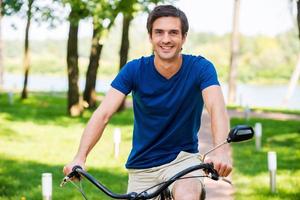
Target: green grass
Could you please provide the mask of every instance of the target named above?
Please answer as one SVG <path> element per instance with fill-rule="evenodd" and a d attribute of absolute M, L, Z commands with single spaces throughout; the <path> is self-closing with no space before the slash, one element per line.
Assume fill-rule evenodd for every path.
<path fill-rule="evenodd" d="M 50 171 L 53 175 L 53 199 L 82 199 L 81 194 L 70 184 L 63 188 L 59 188 L 59 183 L 63 177 L 62 170 L 63 166 L 72 159 L 76 152 L 80 137 L 87 121 L 91 114 L 91 111 L 86 111 L 82 118 L 70 118 L 66 116 L 66 103 L 64 94 L 46 94 L 40 93 L 36 94 L 30 94 L 30 99 L 23 101 L 18 100 L 16 95 L 14 105 L 8 105 L 7 95 L 0 95 L 0 181 L 0 200 L 17 199 L 24 197 L 27 199 L 41 199 L 41 173 Z M 103 139 L 99 142 L 91 153 L 87 161 L 88 170 L 98 178 L 106 185 L 118 192 L 125 192 L 127 183 L 127 175 L 124 164 L 131 147 L 131 135 L 133 119 L 132 110 L 129 109 L 113 117 L 104 134 Z M 121 156 L 117 159 L 113 158 L 113 146 L 112 133 L 115 127 L 120 127 L 122 131 Z M 89 184 L 84 183 L 86 193 L 90 199 L 109 199 Z"/>
<path fill-rule="evenodd" d="M 235 199 L 260 200 L 275 200 L 284 199 L 295 200 L 300 198 L 300 148 L 300 121 L 283 121 L 259 119 L 251 119 L 248 123 L 253 126 L 257 122 L 262 123 L 263 128 L 262 147 L 261 151 L 255 151 L 255 141 L 254 139 L 250 142 L 241 143 L 232 145 L 233 149 L 234 171 L 233 175 L 235 187 Z M 267 166 L 267 151 L 277 151 L 277 192 L 274 194 L 271 193 L 269 187 L 269 174 Z M 231 123 L 233 125 L 245 123 L 242 119 L 233 119 Z"/>
<path fill-rule="evenodd" d="M 66 93 L 30 93 L 30 98 L 24 101 L 18 100 L 19 96 L 15 95 L 14 104 L 9 105 L 7 94 L 1 93 L 0 98 L 0 200 L 21 199 L 41 199 L 41 174 L 50 171 L 53 175 L 53 199 L 82 199 L 81 194 L 69 183 L 63 189 L 58 186 L 63 177 L 62 170 L 63 166 L 72 159 L 77 149 L 82 132 L 92 112 L 86 110 L 81 118 L 71 118 L 66 116 Z M 243 143 L 233 144 L 234 168 L 234 180 L 236 195 L 236 199 L 297 199 L 300 195 L 300 149 L 300 129 L 299 122 L 293 121 L 281 121 L 257 119 L 251 119 L 248 123 L 252 125 L 256 122 L 261 122 L 263 126 L 263 150 L 257 153 L 254 148 L 254 141 Z M 102 140 L 95 146 L 87 161 L 88 171 L 93 174 L 112 190 L 119 192 L 125 192 L 127 183 L 127 173 L 124 165 L 131 146 L 131 135 L 133 119 L 132 109 L 127 109 L 113 117 L 104 133 Z M 267 155 L 268 150 L 276 150 L 278 157 L 277 194 L 270 194 L 268 186 Z M 121 154 L 118 159 L 113 158 L 113 147 L 112 134 L 115 127 L 121 127 L 122 133 Z M 109 199 L 88 183 L 84 183 L 84 188 L 89 199 Z M 242 120 L 232 119 L 232 125 L 246 123 Z"/>

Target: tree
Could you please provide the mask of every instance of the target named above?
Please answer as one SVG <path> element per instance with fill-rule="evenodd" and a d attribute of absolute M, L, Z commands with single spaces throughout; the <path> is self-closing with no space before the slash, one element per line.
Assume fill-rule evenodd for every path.
<path fill-rule="evenodd" d="M 130 24 L 133 18 L 133 15 L 130 13 L 123 13 L 122 30 L 122 35 L 121 39 L 120 52 L 119 51 L 120 57 L 120 62 L 119 69 L 121 69 L 126 63 L 128 58 L 129 46 L 130 48 L 129 39 L 129 32 Z"/>
<path fill-rule="evenodd" d="M 24 41 L 24 57 L 23 61 L 24 75 L 24 82 L 22 91 L 21 95 L 21 99 L 24 99 L 28 97 L 27 90 L 28 78 L 29 74 L 30 66 L 29 35 L 31 22 L 33 20 L 39 23 L 44 20 L 48 20 L 53 27 L 54 22 L 57 17 L 53 13 L 57 10 L 56 6 L 54 9 L 53 5 L 57 5 L 56 2 L 60 0 L 45 1 L 37 0 L 3 0 L 2 5 L 4 15 L 13 15 L 18 14 L 22 18 L 26 18 L 26 25 Z"/>
<path fill-rule="evenodd" d="M 96 105 L 96 93 L 95 89 L 96 85 L 97 73 L 99 66 L 99 62 L 103 45 L 101 42 L 106 35 L 109 30 L 112 26 L 119 11 L 119 1 L 95 0 L 89 1 L 88 8 L 93 18 L 93 35 L 92 39 L 90 56 L 88 68 L 86 75 L 86 82 L 83 97 L 88 104 L 89 108 L 94 108 Z"/>
<path fill-rule="evenodd" d="M 70 22 L 69 28 L 69 32 L 67 46 L 67 57 L 68 79 L 68 111 L 71 116 L 77 116 L 81 114 L 81 106 L 79 100 L 79 94 L 78 81 L 79 77 L 78 60 L 78 32 L 79 20 L 74 19 L 75 11 L 71 8 L 72 9 L 69 16 Z"/>
<path fill-rule="evenodd" d="M 91 47 L 88 69 L 86 73 L 86 82 L 83 97 L 84 99 L 87 103 L 90 108 L 94 108 L 96 105 L 96 93 L 95 89 L 96 85 L 96 80 L 100 57 L 103 46 L 103 45 L 100 41 L 100 36 L 98 31 L 95 27 L 96 25 L 94 21 L 93 24 L 93 33 Z"/>
<path fill-rule="evenodd" d="M 239 44 L 239 20 L 240 4 L 240 0 L 235 0 L 234 3 L 234 7 L 233 24 L 233 28 L 231 40 L 231 50 L 230 67 L 229 74 L 228 93 L 228 103 L 231 103 L 229 104 L 235 103 L 236 97 L 236 85 L 238 60 Z"/>
<path fill-rule="evenodd" d="M 29 73 L 30 63 L 29 44 L 29 33 L 31 21 L 32 15 L 33 4 L 35 0 L 28 0 L 27 5 L 27 17 L 25 33 L 24 50 L 24 58 L 23 63 L 24 73 L 24 80 L 23 89 L 21 94 L 21 98 L 23 99 L 27 98 L 28 94 L 27 93 L 28 75 Z"/>
<path fill-rule="evenodd" d="M 69 23 L 69 32 L 67 44 L 67 58 L 68 80 L 68 104 L 67 108 L 69 115 L 74 116 L 79 116 L 83 110 L 83 106 L 81 100 L 80 102 L 80 97 L 78 83 L 79 78 L 78 57 L 78 35 L 79 21 L 87 16 L 88 16 L 88 12 L 86 8 L 86 3 L 79 0 L 71 0 L 64 3 L 69 3 L 71 10 L 68 17 Z"/>
<path fill-rule="evenodd" d="M 126 64 L 128 56 L 129 46 L 129 30 L 130 24 L 134 16 L 135 12 L 137 12 L 137 6 L 133 6 L 139 2 L 136 0 L 130 0 L 126 2 L 123 1 L 121 7 L 121 11 L 123 15 L 122 28 L 122 33 L 120 50 L 119 55 L 120 53 L 120 62 L 119 69 L 121 70 L 122 67 Z"/>
<path fill-rule="evenodd" d="M 298 59 L 298 60 L 294 70 L 291 76 L 288 89 L 286 94 L 285 96 L 282 104 L 286 107 L 297 85 L 298 79 L 299 81 L 300 73 L 300 54 L 299 52 Z M 300 41 L 300 1 L 298 0 L 297 3 L 297 17 L 298 35 Z"/>

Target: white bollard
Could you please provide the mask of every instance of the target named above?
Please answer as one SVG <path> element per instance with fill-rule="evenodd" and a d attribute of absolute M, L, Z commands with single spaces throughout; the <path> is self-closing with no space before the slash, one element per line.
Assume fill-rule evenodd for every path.
<path fill-rule="evenodd" d="M 9 91 L 8 94 L 8 99 L 9 105 L 13 105 L 14 101 L 14 95 L 12 91 Z"/>
<path fill-rule="evenodd" d="M 43 200 L 51 200 L 52 198 L 52 174 L 50 173 L 43 173 L 42 176 L 42 192 Z"/>
<path fill-rule="evenodd" d="M 256 146 L 256 150 L 259 151 L 261 150 L 261 146 L 262 130 L 262 124 L 260 123 L 256 123 L 255 126 L 255 138 Z"/>
<path fill-rule="evenodd" d="M 269 152 L 268 153 L 268 167 L 270 174 L 270 189 L 272 193 L 275 193 L 276 191 L 276 177 L 277 163 L 277 159 L 276 152 L 272 151 L 271 151 Z"/>
<path fill-rule="evenodd" d="M 244 108 L 244 117 L 248 122 L 249 119 L 251 110 L 250 109 L 248 105 L 247 104 Z"/>
<path fill-rule="evenodd" d="M 121 129 L 119 128 L 115 128 L 114 131 L 113 138 L 114 136 L 113 140 L 114 138 L 114 156 L 116 159 L 119 155 L 120 148 L 121 138 Z"/>

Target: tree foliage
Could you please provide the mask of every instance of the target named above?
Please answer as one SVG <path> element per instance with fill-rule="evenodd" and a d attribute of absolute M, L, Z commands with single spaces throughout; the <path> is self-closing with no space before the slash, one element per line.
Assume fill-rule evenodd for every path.
<path fill-rule="evenodd" d="M 2 0 L 1 7 L 2 8 L 1 11 L 1 15 L 4 16 L 10 16 L 18 12 L 21 8 L 23 4 L 23 1 L 21 0 Z"/>

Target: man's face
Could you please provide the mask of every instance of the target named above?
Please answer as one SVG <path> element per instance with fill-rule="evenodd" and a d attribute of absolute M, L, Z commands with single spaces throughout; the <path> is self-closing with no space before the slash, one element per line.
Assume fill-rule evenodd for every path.
<path fill-rule="evenodd" d="M 171 61 L 177 58 L 185 41 L 186 35 L 182 36 L 181 26 L 181 22 L 179 18 L 175 17 L 160 17 L 154 21 L 152 28 L 152 37 L 150 34 L 150 43 L 151 41 L 156 57 L 157 55 L 159 59 L 166 61 Z"/>

